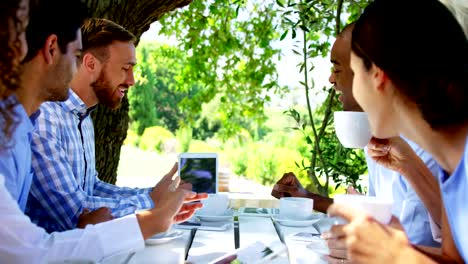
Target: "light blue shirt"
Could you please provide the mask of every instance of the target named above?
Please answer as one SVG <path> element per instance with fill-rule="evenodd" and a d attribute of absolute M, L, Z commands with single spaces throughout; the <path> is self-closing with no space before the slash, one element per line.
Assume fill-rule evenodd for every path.
<path fill-rule="evenodd" d="M 448 220 L 455 244 L 460 254 L 466 263 L 468 260 L 468 139 L 465 145 L 465 150 L 460 162 L 452 175 L 448 177 L 447 173 L 443 172 L 440 175 L 440 183 L 443 200 Z"/>
<path fill-rule="evenodd" d="M 13 109 L 18 122 L 17 127 L 12 136 L 11 142 L 11 147 L 0 153 L 0 172 L 5 178 L 5 185 L 10 194 L 18 203 L 20 208 L 24 213 L 32 181 L 31 164 L 31 149 L 30 144 L 31 134 L 34 128 L 32 122 L 21 104 L 17 100 L 15 96 L 12 96 L 5 100 L 16 104 Z M 5 105 L 5 101 L 1 103 Z"/>
<path fill-rule="evenodd" d="M 430 216 L 427 210 L 415 191 L 402 175 L 377 164 L 373 159 L 368 156 L 365 150 L 369 174 L 369 195 L 385 199 L 393 199 L 394 203 L 393 208 L 393 215 L 398 217 L 406 232 L 410 241 L 414 244 L 436 247 L 440 247 L 440 244 L 433 239 L 429 218 Z M 434 175 L 439 175 L 440 167 L 428 153 L 412 142 L 405 139 Z"/>

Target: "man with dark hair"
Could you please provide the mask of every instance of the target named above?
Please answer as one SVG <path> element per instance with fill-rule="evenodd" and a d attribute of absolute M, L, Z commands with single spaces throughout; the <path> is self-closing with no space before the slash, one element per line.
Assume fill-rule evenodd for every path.
<path fill-rule="evenodd" d="M 19 103 L 14 107 L 14 111 L 19 119 L 19 123 L 14 136 L 12 148 L 2 153 L 0 161 L 0 172 L 5 176 L 6 186 L 13 198 L 17 200 L 21 210 L 25 210 L 26 204 L 32 181 L 31 166 L 31 159 L 30 136 L 33 130 L 33 124 L 38 113 L 35 113 L 42 102 L 55 99 L 64 100 L 68 92 L 67 86 L 76 70 L 76 55 L 81 52 L 81 43 L 80 24 L 85 20 L 85 11 L 80 2 L 74 1 L 70 2 L 70 8 L 77 11 L 66 16 L 58 14 L 51 17 L 62 20 L 61 24 L 46 16 L 42 20 L 42 14 L 51 14 L 49 10 L 55 1 L 42 0 L 40 4 L 31 4 L 31 22 L 26 31 L 27 43 L 31 42 L 30 47 L 24 61 L 29 62 L 41 56 L 45 59 L 44 63 L 32 74 L 26 78 L 22 78 L 22 83 L 17 89 L 14 96 L 10 97 L 7 101 L 18 101 Z M 44 70 L 54 78 L 46 78 L 38 73 Z M 24 63 L 24 71 L 29 72 L 30 63 Z M 39 78 L 41 82 L 34 85 L 29 84 Z M 45 44 L 49 47 L 48 53 L 43 53 Z M 65 77 L 61 72 L 70 74 Z M 44 89 L 37 88 L 44 87 Z"/>
<path fill-rule="evenodd" d="M 133 68 L 136 63 L 134 35 L 115 23 L 105 19 L 88 19 L 82 26 L 83 51 L 80 57 L 80 66 L 72 82 L 68 100 L 61 102 L 49 102 L 41 105 L 41 114 L 36 123 L 36 130 L 32 137 L 33 169 L 35 176 L 27 209 L 28 215 L 38 224 L 50 232 L 67 230 L 87 224 L 105 221 L 113 217 L 121 217 L 132 213 L 139 209 L 151 208 L 158 203 L 162 192 L 166 190 L 171 182 L 171 178 L 177 170 L 177 165 L 153 188 L 140 189 L 122 188 L 100 181 L 95 166 L 95 148 L 93 123 L 89 114 L 99 102 L 113 109 L 118 107 L 127 90 L 134 84 Z M 93 211 L 99 208 L 106 208 L 97 217 L 81 223 L 80 215 L 88 209 Z"/>

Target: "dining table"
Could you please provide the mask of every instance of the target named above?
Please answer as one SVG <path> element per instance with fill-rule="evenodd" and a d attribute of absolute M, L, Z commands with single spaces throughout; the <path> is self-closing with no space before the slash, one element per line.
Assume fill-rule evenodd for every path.
<path fill-rule="evenodd" d="M 242 214 L 235 210 L 232 218 L 226 221 L 228 224 L 226 229 L 217 231 L 203 230 L 195 227 L 191 229 L 176 229 L 179 235 L 177 238 L 163 243 L 146 243 L 145 248 L 139 251 L 118 255 L 106 259 L 101 263 L 106 264 L 116 263 L 125 264 L 156 263 L 167 264 L 175 263 L 198 264 L 209 263 L 222 256 L 233 252 L 238 248 L 245 248 L 259 241 L 265 245 L 284 245 L 285 250 L 269 262 L 269 264 L 284 263 L 326 263 L 323 257 L 329 253 L 326 244 L 320 237 L 320 233 L 330 228 L 334 222 L 324 214 L 316 213 L 321 220 L 306 226 L 287 226 L 277 220 L 271 215 L 254 215 Z M 301 233 L 313 234 L 313 238 L 306 241 L 299 240 L 293 234 Z"/>

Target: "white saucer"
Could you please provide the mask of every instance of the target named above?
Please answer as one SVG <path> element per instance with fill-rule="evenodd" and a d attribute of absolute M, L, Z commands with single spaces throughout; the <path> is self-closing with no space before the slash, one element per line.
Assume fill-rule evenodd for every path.
<path fill-rule="evenodd" d="M 232 209 L 228 209 L 224 214 L 220 215 L 208 215 L 201 213 L 199 213 L 195 215 L 200 221 L 209 222 L 213 222 L 232 221 L 233 219 L 233 213 L 234 213 Z"/>
<path fill-rule="evenodd" d="M 146 244 L 153 245 L 161 244 L 166 243 L 172 240 L 182 237 L 184 234 L 184 232 L 179 230 L 171 230 L 173 231 L 163 232 L 165 233 L 160 233 L 149 238 L 145 241 Z"/>
<path fill-rule="evenodd" d="M 319 221 L 322 218 L 320 214 L 314 214 L 307 219 L 303 220 L 293 219 L 285 218 L 287 217 L 277 214 L 279 215 L 273 215 L 272 218 L 276 221 L 282 225 L 286 226 L 295 227 L 303 227 L 310 226 L 315 223 Z"/>

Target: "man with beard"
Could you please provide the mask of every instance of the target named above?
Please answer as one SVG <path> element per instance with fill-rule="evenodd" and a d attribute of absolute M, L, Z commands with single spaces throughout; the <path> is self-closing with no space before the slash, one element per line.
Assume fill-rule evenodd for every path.
<path fill-rule="evenodd" d="M 123 188 L 100 181 L 95 166 L 95 152 L 94 129 L 90 113 L 99 102 L 111 108 L 117 108 L 129 87 L 134 85 L 133 67 L 136 63 L 135 50 L 135 36 L 114 22 L 103 19 L 89 19 L 81 26 L 83 48 L 77 73 L 72 80 L 68 99 L 63 102 L 47 102 L 40 107 L 41 113 L 36 123 L 36 130 L 32 137 L 32 150 L 33 154 L 32 165 L 35 174 L 27 207 L 27 213 L 33 221 L 50 232 L 67 230 L 93 223 L 103 222 L 116 217 L 120 217 L 133 213 L 138 209 L 152 208 L 156 204 L 177 170 L 177 165 L 153 188 L 137 189 Z M 98 209 L 102 212 L 80 223 L 80 214 L 94 211 Z"/>

